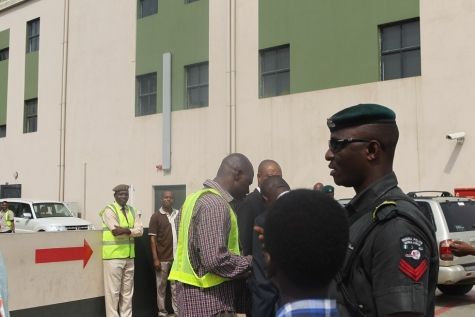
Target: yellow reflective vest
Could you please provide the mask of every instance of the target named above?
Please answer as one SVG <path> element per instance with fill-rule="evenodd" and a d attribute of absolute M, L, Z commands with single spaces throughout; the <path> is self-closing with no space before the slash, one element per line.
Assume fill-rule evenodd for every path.
<path fill-rule="evenodd" d="M 102 259 L 112 259 L 135 258 L 135 251 L 134 238 L 127 235 L 114 236 L 103 220 Z M 135 223 L 135 215 L 136 213 L 134 208 L 128 205 L 125 205 L 127 218 L 121 210 L 121 206 L 116 202 L 110 204 L 100 212 L 101 219 L 106 208 L 111 209 L 116 214 L 120 227 L 132 229 Z"/>
<path fill-rule="evenodd" d="M 206 273 L 203 277 L 198 277 L 191 264 L 188 251 L 189 231 L 191 220 L 196 202 L 203 194 L 210 193 L 221 196 L 218 190 L 206 188 L 192 194 L 187 197 L 183 205 L 181 213 L 181 218 L 179 226 L 177 249 L 176 255 L 169 276 L 169 280 L 175 280 L 187 284 L 202 288 L 209 288 L 220 284 L 230 279 L 228 279 L 212 273 Z M 227 247 L 230 252 L 236 254 L 240 254 L 239 243 L 238 229 L 236 216 L 231 206 L 228 203 L 231 222 L 230 234 L 229 232 Z"/>
<path fill-rule="evenodd" d="M 1 224 L 0 224 L 2 228 L 0 229 L 3 231 L 9 230 L 13 230 L 14 214 L 12 210 L 8 209 L 4 211 L 0 211 L 4 214 L 3 215 L 1 218 Z"/>

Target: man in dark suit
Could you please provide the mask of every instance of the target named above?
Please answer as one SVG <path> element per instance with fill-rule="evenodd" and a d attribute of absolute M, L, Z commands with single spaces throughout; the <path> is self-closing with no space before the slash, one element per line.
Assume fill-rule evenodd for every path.
<path fill-rule="evenodd" d="M 255 218 L 262 213 L 265 209 L 264 201 L 260 192 L 260 187 L 266 178 L 270 176 L 282 176 L 282 172 L 279 164 L 273 160 L 267 159 L 261 162 L 258 167 L 257 178 L 257 188 L 252 193 L 248 194 L 242 203 L 237 207 L 237 215 L 239 231 L 239 235 L 242 249 L 243 255 L 248 255 L 252 254 L 252 238 L 254 233 L 253 229 Z"/>
<path fill-rule="evenodd" d="M 253 243 L 253 237 L 255 233 L 253 229 L 256 217 L 263 213 L 265 209 L 264 201 L 260 191 L 260 187 L 269 176 L 282 176 L 281 166 L 273 160 L 267 159 L 261 162 L 258 167 L 257 177 L 258 187 L 252 193 L 248 194 L 243 202 L 237 209 L 237 217 L 239 230 L 239 234 L 243 255 L 251 255 L 261 252 L 261 243 Z M 257 285 L 256 280 L 260 277 L 252 276 L 249 282 L 252 295 L 252 316 L 258 317 L 273 316 L 273 311 L 268 312 L 268 305 L 262 304 L 270 301 L 275 302 L 275 294 L 269 298 L 267 294 L 260 294 L 258 289 L 251 285 Z"/>

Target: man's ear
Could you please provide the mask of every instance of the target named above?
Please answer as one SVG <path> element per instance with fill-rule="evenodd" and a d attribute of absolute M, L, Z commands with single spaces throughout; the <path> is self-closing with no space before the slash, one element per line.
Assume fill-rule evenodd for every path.
<path fill-rule="evenodd" d="M 366 152 L 368 160 L 371 161 L 378 159 L 381 153 L 381 145 L 378 141 L 374 140 L 371 140 L 368 144 L 366 148 Z"/>

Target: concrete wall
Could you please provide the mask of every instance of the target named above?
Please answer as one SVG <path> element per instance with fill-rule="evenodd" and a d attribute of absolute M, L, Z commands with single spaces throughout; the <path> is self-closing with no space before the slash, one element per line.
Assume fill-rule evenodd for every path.
<path fill-rule="evenodd" d="M 21 310 L 30 308 L 99 297 L 104 297 L 101 244 L 102 238 L 100 230 L 83 232 L 43 233 L 3 235 L 0 241 L 0 249 L 4 258 L 9 280 L 8 290 L 9 294 L 9 311 Z M 84 268 L 82 260 L 75 261 L 42 263 L 36 263 L 36 252 L 41 249 L 83 247 L 86 240 L 93 252 L 87 264 Z"/>
<path fill-rule="evenodd" d="M 105 317 L 102 253 L 102 231 L 58 232 L 3 234 L 0 240 L 0 250 L 5 263 L 8 279 L 9 308 L 11 317 L 39 317 L 58 316 L 79 317 L 83 316 L 94 317 Z M 134 317 L 148 317 L 157 314 L 155 278 L 155 274 L 153 269 L 147 228 L 145 228 L 144 235 L 135 239 L 135 248 L 136 252 L 134 282 L 133 313 Z M 59 252 L 63 256 L 70 253 L 72 248 L 82 248 L 84 255 L 86 242 L 92 253 L 86 263 L 83 259 L 76 260 L 39 263 L 38 252 Z"/>

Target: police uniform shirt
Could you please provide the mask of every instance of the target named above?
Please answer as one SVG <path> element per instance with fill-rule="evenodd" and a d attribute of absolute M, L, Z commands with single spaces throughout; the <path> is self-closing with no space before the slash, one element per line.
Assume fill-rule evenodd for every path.
<path fill-rule="evenodd" d="M 368 316 L 384 316 L 401 312 L 411 312 L 432 315 L 434 310 L 434 293 L 436 281 L 429 281 L 430 249 L 430 244 L 436 241 L 429 241 L 416 225 L 401 217 L 397 217 L 375 227 L 365 239 L 359 255 L 354 262 L 350 272 L 348 286 L 355 295 L 358 304 Z M 347 207 L 350 218 L 350 242 L 353 242 L 351 238 L 360 233 L 368 222 L 367 217 L 371 217 L 375 202 L 403 194 L 397 186 L 396 175 L 392 172 L 356 196 Z M 338 302 L 345 304 L 340 294 L 338 294 Z M 414 213 L 418 213 L 414 205 Z"/>

